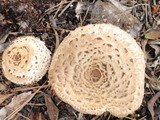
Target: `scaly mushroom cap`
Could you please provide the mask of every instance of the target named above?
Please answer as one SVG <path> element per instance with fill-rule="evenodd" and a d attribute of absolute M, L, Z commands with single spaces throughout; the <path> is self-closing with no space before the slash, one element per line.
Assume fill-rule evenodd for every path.
<path fill-rule="evenodd" d="M 105 112 L 105 111 L 109 111 L 112 115 L 119 117 L 124 117 L 132 113 L 139 108 L 142 102 L 143 97 L 144 93 L 144 81 L 145 65 L 144 56 L 142 51 L 135 41 L 129 34 L 117 27 L 110 24 L 98 24 L 94 25 L 88 25 L 84 27 L 81 27 L 72 32 L 65 38 L 56 51 L 53 57 L 49 71 L 49 78 L 50 82 L 58 97 L 65 102 L 69 104 L 78 111 L 83 113 L 99 115 Z"/>
<path fill-rule="evenodd" d="M 3 73 L 6 78 L 14 83 L 19 84 L 29 84 L 31 83 L 39 80 L 44 76 L 48 69 L 50 64 L 50 58 L 51 60 L 50 52 L 45 45 L 45 43 L 41 41 L 39 40 L 41 39 L 31 36 L 22 36 L 24 37 L 19 37 L 14 40 L 5 50 L 2 57 L 2 63 Z"/>

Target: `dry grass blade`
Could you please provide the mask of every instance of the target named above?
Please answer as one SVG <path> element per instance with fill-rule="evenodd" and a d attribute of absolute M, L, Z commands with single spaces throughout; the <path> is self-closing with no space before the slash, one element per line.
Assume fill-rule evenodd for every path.
<path fill-rule="evenodd" d="M 160 91 L 154 95 L 150 100 L 148 103 L 148 108 L 151 114 L 152 118 L 152 120 L 154 120 L 154 115 L 155 115 L 153 107 L 155 102 L 156 102 L 156 101 L 160 96 Z"/>
<path fill-rule="evenodd" d="M 58 120 L 58 118 L 59 110 L 53 102 L 50 96 L 46 94 L 43 96 L 45 97 L 45 101 L 47 108 L 48 113 L 51 120 Z"/>
<path fill-rule="evenodd" d="M 160 38 L 160 30 L 158 31 L 151 31 L 145 34 L 145 38 L 150 39 L 155 39 Z"/>
<path fill-rule="evenodd" d="M 77 0 L 72 0 L 61 12 L 58 16 L 59 17 L 65 12 L 72 3 L 76 1 Z"/>
<path fill-rule="evenodd" d="M 25 91 L 35 89 L 37 89 L 42 88 L 40 89 L 48 87 L 51 85 L 44 85 L 42 86 L 38 86 L 25 88 L 17 89 L 11 90 L 11 92 L 12 92 Z"/>

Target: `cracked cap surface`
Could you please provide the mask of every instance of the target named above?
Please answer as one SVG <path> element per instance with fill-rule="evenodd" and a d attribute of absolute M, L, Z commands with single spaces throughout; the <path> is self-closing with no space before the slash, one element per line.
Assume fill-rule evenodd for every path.
<path fill-rule="evenodd" d="M 61 100 L 71 105 L 75 109 L 80 112 L 87 114 L 91 114 L 100 115 L 107 111 L 113 115 L 119 117 L 124 117 L 132 113 L 139 108 L 142 102 L 143 97 L 144 93 L 144 82 L 145 64 L 143 52 L 136 42 L 129 34 L 117 27 L 110 24 L 99 24 L 91 25 L 93 24 L 82 27 L 80 27 L 73 31 L 65 38 L 56 51 L 53 56 L 50 68 L 49 69 L 49 81 L 57 95 Z"/>
<path fill-rule="evenodd" d="M 43 42 L 38 38 L 31 36 L 23 36 L 17 38 L 13 41 L 10 44 L 5 50 L 2 57 L 2 63 L 3 73 L 6 78 L 14 83 L 19 84 L 30 84 L 34 82 L 38 81 L 44 76 L 47 71 L 49 67 L 51 58 L 50 54 L 51 54 L 50 52 L 45 45 L 45 43 Z"/>

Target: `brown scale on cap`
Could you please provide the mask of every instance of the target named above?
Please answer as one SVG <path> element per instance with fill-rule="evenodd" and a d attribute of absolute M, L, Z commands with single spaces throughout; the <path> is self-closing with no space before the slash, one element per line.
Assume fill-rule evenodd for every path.
<path fill-rule="evenodd" d="M 44 76 L 48 69 L 50 64 L 50 58 L 51 60 L 50 52 L 45 45 L 44 42 L 40 41 L 40 39 L 32 36 L 24 36 L 16 38 L 14 41 L 13 40 L 10 44 L 5 50 L 2 57 L 3 62 L 2 63 L 3 73 L 7 79 L 17 84 L 30 84 L 36 81 L 38 81 Z"/>
<path fill-rule="evenodd" d="M 117 27 L 110 24 L 96 24 L 94 25 L 89 25 L 82 27 L 78 28 L 70 33 L 63 41 L 58 48 L 53 56 L 53 57 L 49 71 L 49 80 L 58 97 L 65 102 L 69 104 L 78 111 L 84 113 L 89 114 L 102 115 L 105 111 L 109 111 L 113 115 L 119 117 L 124 117 L 132 113 L 139 108 L 142 102 L 143 97 L 144 93 L 144 81 L 145 65 L 144 56 L 142 51 L 135 41 L 129 34 Z"/>

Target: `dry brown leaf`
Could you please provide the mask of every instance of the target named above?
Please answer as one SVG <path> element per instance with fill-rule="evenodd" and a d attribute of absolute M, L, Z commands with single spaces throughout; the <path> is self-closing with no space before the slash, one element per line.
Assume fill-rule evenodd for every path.
<path fill-rule="evenodd" d="M 148 42 L 148 40 L 143 40 L 141 44 L 142 44 L 142 49 L 144 53 L 145 59 L 146 62 L 147 60 L 147 59 L 149 56 L 145 48 L 146 48 L 146 46 Z"/>
<path fill-rule="evenodd" d="M 10 28 L 6 29 L 1 35 L 0 33 L 0 44 L 3 44 L 6 40 L 10 33 Z"/>
<path fill-rule="evenodd" d="M 157 13 L 160 9 L 160 5 L 153 5 L 151 6 L 153 10 L 153 13 Z"/>
<path fill-rule="evenodd" d="M 154 104 L 156 101 L 160 96 L 160 91 L 154 95 L 150 100 L 148 103 L 148 108 L 151 114 L 152 118 L 152 120 L 154 120 L 154 113 L 155 115 L 153 108 Z"/>
<path fill-rule="evenodd" d="M 45 102 L 47 107 L 47 111 L 49 116 L 51 120 L 58 120 L 59 110 L 55 104 L 53 102 L 50 96 L 46 94 L 44 96 L 45 98 Z"/>
<path fill-rule="evenodd" d="M 7 88 L 4 84 L 0 83 L 0 91 L 3 91 L 7 89 Z"/>
<path fill-rule="evenodd" d="M 101 0 L 97 0 L 95 4 L 91 14 L 91 22 L 94 23 L 110 23 L 114 25 L 118 26 L 122 29 L 130 33 L 134 38 L 138 36 L 139 34 L 139 32 L 142 26 L 142 23 L 135 17 L 130 13 L 129 12 L 124 10 L 126 8 L 118 2 L 114 0 L 108 0 L 111 2 L 102 2 Z M 119 7 L 119 6 L 123 6 L 123 7 Z M 112 4 L 113 3 L 115 4 Z"/>
<path fill-rule="evenodd" d="M 13 118 L 27 103 L 32 99 L 35 94 L 36 93 L 32 94 L 31 92 L 27 92 L 23 93 L 13 97 L 11 103 L 10 103 L 1 109 L 0 110 L 0 120 L 9 120 Z"/>
<path fill-rule="evenodd" d="M 0 95 L 0 104 L 5 100 L 14 94 L 7 94 L 5 95 Z"/>
<path fill-rule="evenodd" d="M 44 116 L 41 112 L 36 112 L 36 113 L 33 117 L 34 120 L 46 120 Z"/>
<path fill-rule="evenodd" d="M 150 39 L 156 39 L 160 37 L 160 30 L 156 31 L 158 30 L 155 30 L 151 31 L 145 34 L 145 38 Z"/>

